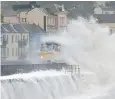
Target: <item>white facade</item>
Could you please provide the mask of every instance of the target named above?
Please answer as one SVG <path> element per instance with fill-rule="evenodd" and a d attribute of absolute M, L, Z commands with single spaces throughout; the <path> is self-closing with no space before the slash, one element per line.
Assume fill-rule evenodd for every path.
<path fill-rule="evenodd" d="M 17 60 L 21 54 L 21 50 L 20 52 L 21 49 L 19 48 L 18 41 L 22 40 L 21 39 L 21 36 L 23 41 L 23 39 L 27 40 L 27 46 L 24 48 L 23 46 L 22 51 L 23 52 L 27 53 L 27 51 L 26 47 L 28 46 L 29 42 L 29 33 L 22 33 L 22 36 L 21 33 L 2 33 L 2 39 L 1 42 L 4 38 L 5 41 L 7 41 L 6 46 L 1 45 L 3 46 L 1 48 L 2 54 L 1 52 L 2 56 L 1 54 L 2 58 L 5 58 L 7 60 Z"/>

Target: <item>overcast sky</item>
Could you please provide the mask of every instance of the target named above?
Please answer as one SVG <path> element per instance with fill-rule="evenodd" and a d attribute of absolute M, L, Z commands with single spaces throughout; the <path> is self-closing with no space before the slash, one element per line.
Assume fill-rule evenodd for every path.
<path fill-rule="evenodd" d="M 70 9 L 68 8 L 72 8 L 72 6 L 76 5 L 81 7 L 79 8 L 77 8 L 75 12 L 73 14 L 77 13 L 80 14 L 85 14 L 83 15 L 89 14 L 93 12 L 93 8 L 92 5 L 93 7 L 92 3 L 93 5 L 92 1 L 37 1 L 37 4 L 42 6 L 45 7 L 49 4 L 61 4 L 59 5 L 64 4 L 65 8 Z M 13 1 L 2 1 L 1 4 L 1 8 L 3 12 L 3 13 L 8 14 L 10 13 L 12 9 L 12 5 L 19 4 L 27 4 L 30 2 L 28 1 L 17 1 L 19 2 Z M 105 2 L 100 2 L 103 3 Z"/>

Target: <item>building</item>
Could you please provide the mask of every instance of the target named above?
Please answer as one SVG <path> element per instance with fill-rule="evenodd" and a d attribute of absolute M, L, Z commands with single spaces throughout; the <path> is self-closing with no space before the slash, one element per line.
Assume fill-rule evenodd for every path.
<path fill-rule="evenodd" d="M 30 2 L 29 4 L 19 5 L 14 5 L 13 4 L 11 13 L 14 13 L 10 16 L 4 16 L 4 22 L 7 23 L 24 23 L 31 24 L 35 23 L 35 24 L 40 26 L 42 28 L 47 32 L 51 33 L 51 32 L 55 33 L 58 30 L 60 30 L 64 28 L 64 30 L 67 25 L 67 16 L 68 12 L 65 9 L 63 4 L 61 5 L 53 4 L 47 7 L 48 8 L 40 7 L 40 5 L 37 5 L 36 2 Z"/>
<path fill-rule="evenodd" d="M 55 33 L 58 29 L 58 31 L 61 30 L 66 29 L 68 23 L 67 20 L 68 11 L 66 10 L 63 4 L 61 5 L 54 4 L 50 5 L 49 9 L 48 7 L 44 8 L 41 8 L 41 9 L 45 14 L 46 12 L 47 17 L 46 15 L 46 24 L 47 22 L 46 27 L 46 31 L 50 33 L 54 32 L 52 33 Z"/>
<path fill-rule="evenodd" d="M 110 28 L 110 32 L 113 33 L 115 33 L 115 14 L 109 15 L 111 14 L 98 14 L 93 16 L 97 19 L 98 19 L 98 23 L 102 25 L 108 26 Z"/>
<path fill-rule="evenodd" d="M 109 8 L 111 7 L 107 8 L 108 7 L 105 8 L 104 8 L 100 6 L 96 7 L 94 10 L 94 14 L 111 14 L 109 15 L 115 14 L 115 9 L 113 8 Z"/>
<path fill-rule="evenodd" d="M 45 32 L 37 25 L 33 24 L 5 24 L 5 23 L 1 25 L 1 48 L 2 60 L 13 60 L 24 59 L 29 55 L 30 49 L 29 51 L 31 42 L 29 34 L 39 33 L 37 34 Z"/>
<path fill-rule="evenodd" d="M 26 53 L 26 47 L 28 43 L 29 45 L 28 41 L 29 43 L 28 36 L 29 34 L 27 30 L 25 30 L 23 26 L 19 24 L 2 24 L 1 27 L 1 33 L 2 41 L 1 39 L 2 43 L 1 48 L 2 55 L 2 59 L 13 60 L 17 59 L 22 55 L 20 54 Z M 21 41 L 23 41 L 23 44 L 21 44 Z M 21 53 L 22 52 L 24 53 Z"/>
<path fill-rule="evenodd" d="M 42 36 L 46 35 L 46 32 L 44 31 L 45 30 L 40 27 L 40 26 L 33 24 L 24 24 L 24 26 L 29 32 L 29 54 L 30 58 L 32 56 L 38 55 L 38 51 L 40 50 L 41 45 L 40 41 L 42 37 Z"/>
<path fill-rule="evenodd" d="M 110 28 L 110 32 L 113 33 L 115 32 L 115 9 L 113 8 L 109 8 L 111 7 L 107 8 L 106 6 L 106 8 L 99 6 L 95 8 L 94 11 L 94 16 L 97 20 L 98 18 L 98 23 L 100 23 L 102 25 L 108 26 Z"/>

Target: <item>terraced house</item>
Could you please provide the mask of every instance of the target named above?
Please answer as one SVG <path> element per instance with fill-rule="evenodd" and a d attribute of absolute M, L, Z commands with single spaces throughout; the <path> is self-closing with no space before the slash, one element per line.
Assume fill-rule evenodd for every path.
<path fill-rule="evenodd" d="M 36 32 L 39 36 L 40 32 L 42 33 L 44 32 L 38 25 L 32 24 L 9 24 L 3 23 L 1 26 L 1 39 L 2 37 L 1 42 L 2 40 L 1 48 L 2 60 L 16 60 L 23 59 L 27 58 L 27 57 L 29 54 L 31 47 L 30 49 L 31 45 L 31 41 L 30 39 L 31 33 L 33 36 Z"/>
<path fill-rule="evenodd" d="M 23 58 L 25 53 L 26 56 L 27 51 L 26 49 L 29 43 L 29 33 L 22 25 L 18 24 L 3 24 L 1 25 L 1 29 L 2 41 L 1 39 L 2 43 L 1 47 L 2 59 L 5 60 L 3 59 L 12 60 L 19 59 L 23 54 Z"/>
<path fill-rule="evenodd" d="M 9 15 L 4 16 L 4 22 L 7 23 L 24 23 L 31 24 L 36 23 L 34 24 L 38 25 L 47 32 L 52 33 L 52 32 L 54 33 L 58 30 L 65 29 L 67 25 L 67 16 L 68 12 L 65 8 L 63 4 L 61 5 L 54 4 L 44 5 L 46 6 L 37 5 L 36 2 L 31 2 L 28 4 L 23 4 L 19 5 L 21 4 L 13 5 L 12 8 L 11 15 L 7 16 Z"/>

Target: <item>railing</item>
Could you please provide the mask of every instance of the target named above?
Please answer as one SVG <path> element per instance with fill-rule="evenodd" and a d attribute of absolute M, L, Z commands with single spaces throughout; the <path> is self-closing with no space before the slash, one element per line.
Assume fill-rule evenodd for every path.
<path fill-rule="evenodd" d="M 74 74 L 78 74 L 80 77 L 80 66 L 78 65 L 69 65 L 69 67 L 65 69 L 65 73 L 70 73 L 71 75 Z"/>
<path fill-rule="evenodd" d="M 57 70 L 58 71 L 63 69 L 64 68 L 65 73 L 71 73 L 72 76 L 72 74 L 76 74 L 80 75 L 80 69 L 79 65 L 68 65 L 64 63 L 53 63 L 49 64 L 51 63 L 47 64 L 20 64 L 22 63 L 16 65 L 16 64 L 11 65 L 13 64 L 2 64 L 1 67 L 1 75 L 9 75 L 17 73 L 25 73 L 33 71 L 46 70 Z"/>

